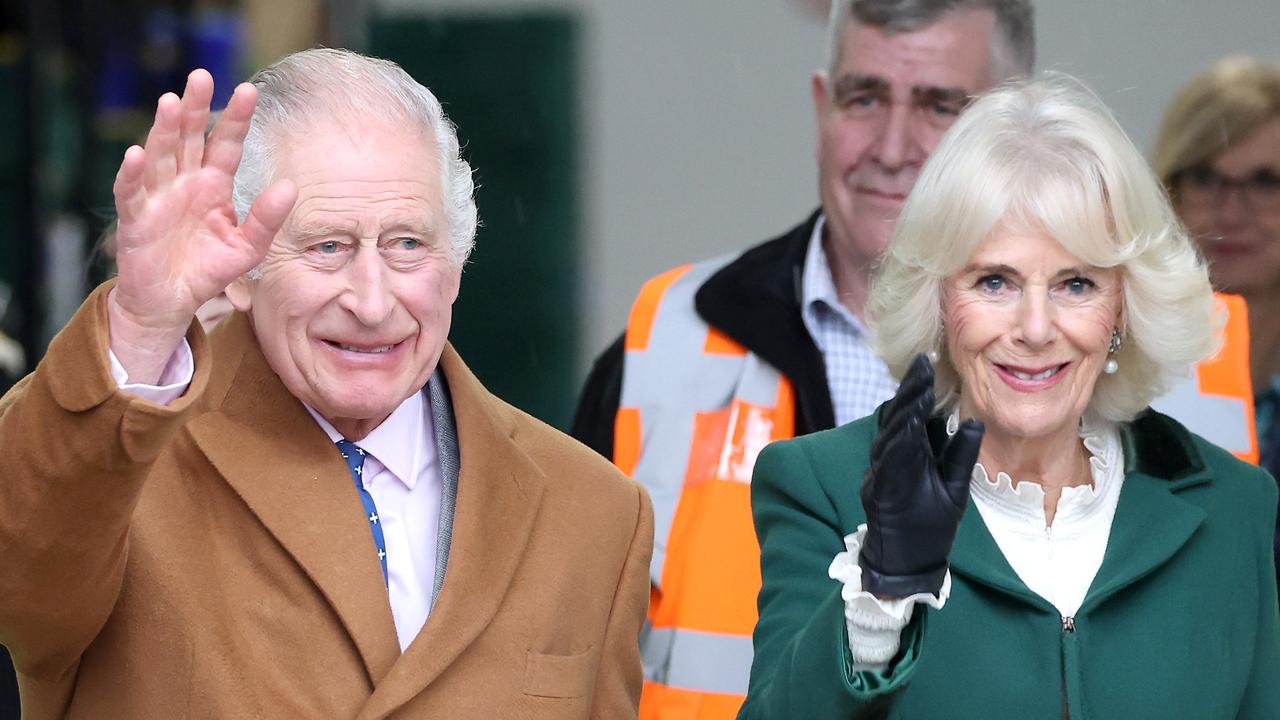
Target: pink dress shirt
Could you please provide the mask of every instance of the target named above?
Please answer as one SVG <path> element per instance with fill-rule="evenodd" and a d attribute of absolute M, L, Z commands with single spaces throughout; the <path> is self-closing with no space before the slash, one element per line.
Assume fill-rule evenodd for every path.
<path fill-rule="evenodd" d="M 401 651 L 406 649 L 424 625 L 429 614 L 436 570 L 436 559 L 443 480 L 440 467 L 430 404 L 425 392 L 419 391 L 407 399 L 384 421 L 357 444 L 367 452 L 362 482 L 375 500 L 386 543 L 389 601 Z M 128 382 L 127 373 L 113 353 L 108 353 L 112 372 L 119 388 L 164 406 L 182 395 L 194 375 L 194 359 L 185 338 L 170 360 L 156 386 Z M 305 407 L 334 443 L 344 438 L 311 407 Z"/>

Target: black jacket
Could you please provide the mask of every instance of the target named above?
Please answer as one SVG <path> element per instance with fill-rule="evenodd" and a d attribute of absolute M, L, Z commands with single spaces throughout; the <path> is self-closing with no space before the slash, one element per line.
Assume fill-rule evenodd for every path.
<path fill-rule="evenodd" d="M 806 250 L 819 214 L 816 210 L 806 221 L 782 235 L 750 249 L 709 278 L 697 291 L 694 305 L 701 318 L 779 370 L 794 386 L 796 397 L 795 428 L 798 435 L 834 427 L 834 413 L 823 359 L 801 318 L 801 278 Z M 614 422 L 620 399 L 624 354 L 622 335 L 595 360 L 580 399 L 571 432 L 574 437 L 609 459 L 613 460 Z"/>

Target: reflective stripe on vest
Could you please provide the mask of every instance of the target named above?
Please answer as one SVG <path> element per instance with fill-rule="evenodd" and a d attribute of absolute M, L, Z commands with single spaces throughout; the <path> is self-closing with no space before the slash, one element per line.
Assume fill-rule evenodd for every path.
<path fill-rule="evenodd" d="M 1216 355 L 1196 366 L 1194 376 L 1178 384 L 1168 393 L 1152 402 L 1153 408 L 1174 418 L 1193 432 L 1231 452 L 1239 458 L 1256 464 L 1258 460 L 1253 399 L 1249 359 L 1249 340 L 1247 310 L 1244 299 L 1236 294 L 1214 293 L 1220 311 L 1226 315 L 1221 347 Z"/>
<path fill-rule="evenodd" d="M 794 435 L 794 394 L 790 383 L 772 367 L 700 319 L 694 308 L 695 291 L 732 256 L 669 270 L 646 283 L 633 306 L 626 331 L 623 382 L 615 429 L 615 463 L 649 490 L 655 510 L 655 542 L 651 573 L 652 589 L 647 628 L 640 641 L 645 673 L 640 718 L 734 718 L 745 694 L 752 656 L 751 634 L 757 619 L 755 600 L 760 588 L 759 552 L 750 510 L 750 480 L 756 457 L 767 443 Z"/>

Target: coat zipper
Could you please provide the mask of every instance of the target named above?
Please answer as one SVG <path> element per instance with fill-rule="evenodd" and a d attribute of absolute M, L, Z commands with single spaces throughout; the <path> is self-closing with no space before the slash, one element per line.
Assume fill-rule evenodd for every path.
<path fill-rule="evenodd" d="M 1062 661 L 1061 668 L 1062 714 L 1062 720 L 1070 720 L 1068 684 L 1067 679 L 1067 667 L 1068 661 L 1067 644 L 1076 631 L 1076 625 L 1074 616 L 1060 616 L 1061 630 L 1062 634 L 1060 642 L 1060 648 Z"/>

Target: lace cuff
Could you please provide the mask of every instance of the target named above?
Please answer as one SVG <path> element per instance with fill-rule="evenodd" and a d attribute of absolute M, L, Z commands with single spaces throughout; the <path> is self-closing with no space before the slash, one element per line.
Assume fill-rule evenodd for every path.
<path fill-rule="evenodd" d="M 927 593 L 917 593 L 905 598 L 893 599 L 881 599 L 862 589 L 861 574 L 858 558 L 868 527 L 862 523 L 855 533 L 845 536 L 846 551 L 837 554 L 829 567 L 828 576 L 843 583 L 841 595 L 845 605 L 844 612 L 854 671 L 884 671 L 899 649 L 901 631 L 910 622 L 916 605 L 922 602 L 936 609 L 941 609 L 950 593 L 951 577 L 948 569 L 938 596 Z"/>

